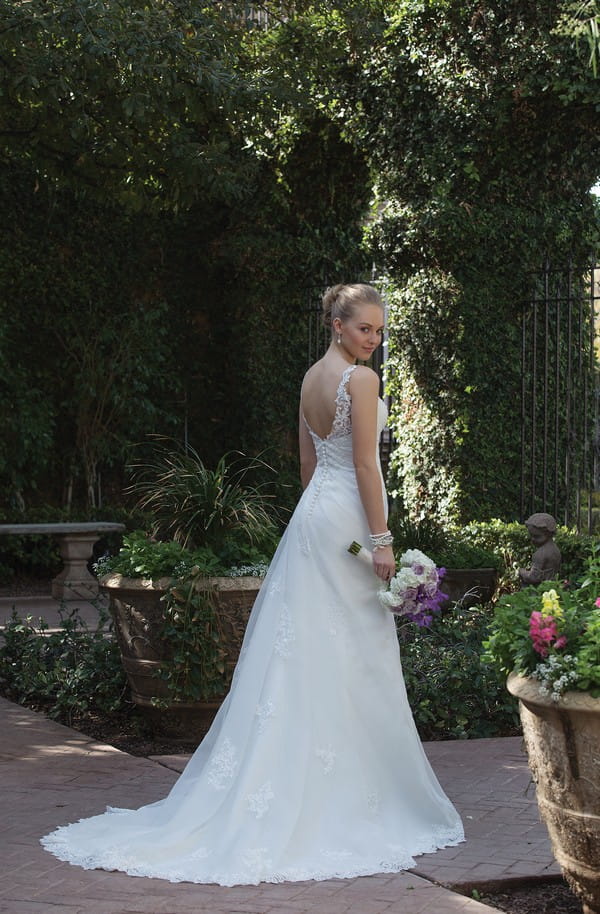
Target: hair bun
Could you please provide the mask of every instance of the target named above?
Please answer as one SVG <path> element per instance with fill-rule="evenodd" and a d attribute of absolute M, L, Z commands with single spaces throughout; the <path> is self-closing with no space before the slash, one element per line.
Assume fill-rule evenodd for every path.
<path fill-rule="evenodd" d="M 323 323 L 330 328 L 332 321 L 332 315 L 339 293 L 343 288 L 343 284 L 337 284 L 326 289 L 322 299 L 323 319 Z"/>
<path fill-rule="evenodd" d="M 339 284 L 329 287 L 325 292 L 322 299 L 323 317 L 323 323 L 326 327 L 331 328 L 334 320 L 339 319 L 343 322 L 349 320 L 356 312 L 356 308 L 363 304 L 374 304 L 383 309 L 383 303 L 380 295 L 374 287 L 364 283 L 356 283 L 352 284 Z"/>

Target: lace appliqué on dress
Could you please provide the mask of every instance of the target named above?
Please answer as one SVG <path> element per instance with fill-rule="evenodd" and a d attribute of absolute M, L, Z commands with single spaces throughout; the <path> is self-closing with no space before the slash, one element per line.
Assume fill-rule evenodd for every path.
<path fill-rule="evenodd" d="M 339 384 L 336 397 L 336 410 L 330 433 L 327 438 L 334 438 L 344 436 L 351 433 L 351 397 L 347 390 L 347 384 L 351 374 L 357 366 L 351 365 L 345 369 Z"/>
<path fill-rule="evenodd" d="M 282 592 L 281 579 L 275 579 L 270 585 L 268 591 L 269 597 L 274 595 Z"/>
<path fill-rule="evenodd" d="M 330 602 L 328 605 L 329 633 L 332 637 L 343 636 L 347 635 L 347 620 L 345 608 L 338 603 Z"/>
<path fill-rule="evenodd" d="M 330 774 L 334 768 L 336 760 L 336 754 L 331 746 L 324 748 L 319 748 L 314 751 L 317 757 L 321 761 L 323 773 L 326 775 Z"/>
<path fill-rule="evenodd" d="M 272 862 L 270 858 L 268 849 L 263 846 L 258 848 L 251 848 L 244 852 L 241 858 L 242 865 L 251 873 L 256 875 L 260 878 L 261 873 L 272 868 Z"/>
<path fill-rule="evenodd" d="M 267 721 L 275 716 L 275 706 L 272 700 L 268 700 L 263 704 L 258 704 L 255 711 L 255 716 L 259 718 L 258 731 L 261 735 L 263 733 L 267 725 Z"/>
<path fill-rule="evenodd" d="M 373 791 L 367 795 L 367 805 L 370 811 L 376 815 L 380 813 L 380 797 L 378 791 Z"/>
<path fill-rule="evenodd" d="M 291 644 L 295 638 L 294 628 L 290 612 L 288 606 L 284 603 L 282 607 L 281 613 L 274 649 L 279 656 L 287 660 L 291 655 Z"/>
<path fill-rule="evenodd" d="M 268 811 L 271 801 L 275 796 L 272 789 L 271 782 L 267 780 L 255 793 L 248 795 L 247 800 L 248 809 L 253 813 L 257 819 L 261 819 Z"/>
<path fill-rule="evenodd" d="M 238 764 L 236 756 L 236 749 L 230 740 L 227 737 L 223 742 L 220 748 L 213 756 L 209 764 L 209 769 L 207 779 L 209 784 L 216 790 L 226 790 L 227 782 L 232 779 L 236 771 Z"/>

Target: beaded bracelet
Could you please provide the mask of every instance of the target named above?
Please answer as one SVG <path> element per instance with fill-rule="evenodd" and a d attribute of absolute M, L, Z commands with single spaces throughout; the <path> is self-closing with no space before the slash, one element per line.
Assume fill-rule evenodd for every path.
<path fill-rule="evenodd" d="M 389 530 L 381 534 L 370 534 L 370 538 L 373 551 L 379 548 L 383 548 L 387 546 L 392 546 L 394 541 L 392 533 Z"/>

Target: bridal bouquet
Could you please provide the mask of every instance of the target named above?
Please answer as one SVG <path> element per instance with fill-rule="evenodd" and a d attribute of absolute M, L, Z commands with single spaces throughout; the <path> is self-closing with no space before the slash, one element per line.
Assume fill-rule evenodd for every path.
<path fill-rule="evenodd" d="M 395 614 L 403 616 L 421 627 L 427 627 L 431 624 L 434 614 L 440 612 L 441 604 L 448 596 L 439 589 L 439 583 L 445 573 L 445 569 L 436 567 L 435 563 L 419 550 L 413 549 L 405 552 L 400 558 L 400 568 L 394 577 L 390 580 L 388 589 L 379 592 L 380 602 Z"/>
<path fill-rule="evenodd" d="M 440 590 L 439 583 L 445 573 L 445 568 L 437 568 L 434 562 L 421 551 L 414 549 L 405 552 L 400 558 L 400 569 L 390 581 L 387 590 L 380 590 L 378 595 L 381 603 L 393 613 L 404 617 L 422 627 L 427 627 L 431 624 L 434 614 L 439 612 L 443 601 L 447 599 L 447 595 Z M 350 552 L 366 562 L 372 562 L 371 554 L 357 543 L 353 543 L 349 548 Z"/>

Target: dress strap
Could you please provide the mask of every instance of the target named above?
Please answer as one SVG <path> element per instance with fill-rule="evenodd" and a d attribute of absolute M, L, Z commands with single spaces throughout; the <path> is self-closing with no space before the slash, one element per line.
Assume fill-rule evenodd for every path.
<path fill-rule="evenodd" d="M 343 436 L 351 433 L 351 397 L 347 389 L 351 373 L 356 369 L 357 365 L 353 364 L 348 366 L 344 371 L 337 389 L 336 402 L 336 410 L 331 432 L 329 437 L 333 438 Z"/>

